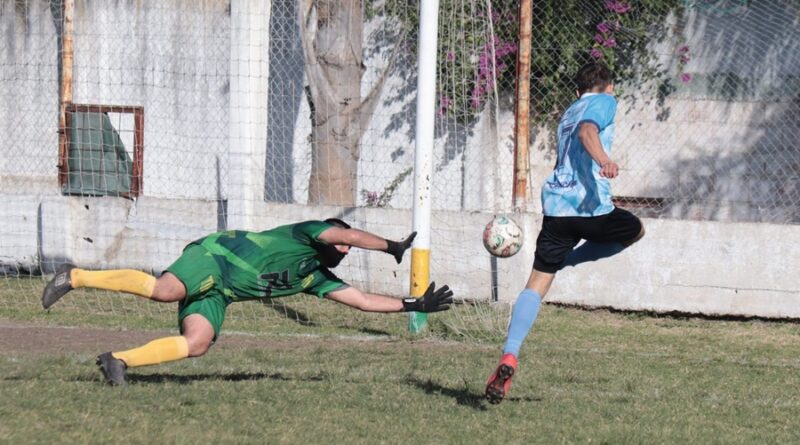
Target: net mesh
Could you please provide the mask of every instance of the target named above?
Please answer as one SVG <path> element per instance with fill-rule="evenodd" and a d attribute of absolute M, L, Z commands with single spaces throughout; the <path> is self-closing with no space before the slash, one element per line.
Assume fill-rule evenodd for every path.
<path fill-rule="evenodd" d="M 161 273 L 191 240 L 227 228 L 263 229 L 303 219 L 342 216 L 356 226 L 396 240 L 408 235 L 413 196 L 418 20 L 417 6 L 403 1 L 164 1 L 108 2 L 74 1 L 71 40 L 65 41 L 64 1 L 17 0 L 0 3 L 0 128 L 0 182 L 4 203 L 0 208 L 0 261 L 7 291 L 2 305 L 5 312 L 36 310 L 45 278 L 66 261 L 94 269 L 127 267 Z M 554 162 L 554 126 L 574 97 L 573 74 L 585 60 L 600 59 L 613 66 L 619 102 L 613 155 L 622 172 L 613 185 L 617 204 L 645 217 L 796 224 L 800 219 L 799 155 L 793 144 L 798 134 L 798 6 L 789 1 L 675 1 L 533 2 L 530 168 L 527 193 L 519 204 L 524 212 L 539 212 L 538 189 Z M 438 37 L 431 277 L 446 275 L 460 302 L 492 301 L 496 283 L 509 280 L 480 246 L 480 231 L 493 214 L 513 211 L 514 100 L 520 2 L 509 0 L 441 0 Z M 365 290 L 402 296 L 408 289 L 407 263 L 398 266 L 378 253 L 355 252 L 337 272 L 344 279 Z M 105 315 L 143 313 L 172 320 L 175 308 L 88 293 L 59 303 L 61 308 Z M 276 311 L 298 322 L 349 324 L 363 315 L 350 311 L 304 315 L 287 299 L 267 305 L 247 304 L 234 317 L 258 320 Z M 476 338 L 475 330 L 503 331 L 507 311 L 463 304 L 450 314 L 448 329 Z M 60 151 L 59 144 L 77 131 L 66 122 L 99 122 L 90 130 L 109 143 L 97 152 L 74 143 Z M 65 74 L 71 88 L 69 103 L 109 115 L 108 120 L 84 118 L 79 108 L 67 109 L 64 123 L 59 122 Z M 453 257 L 466 242 L 481 254 Z M 141 153 L 133 148 L 138 133 L 143 140 Z M 87 176 L 104 186 L 83 186 Z M 129 184 L 118 176 L 130 173 Z"/>

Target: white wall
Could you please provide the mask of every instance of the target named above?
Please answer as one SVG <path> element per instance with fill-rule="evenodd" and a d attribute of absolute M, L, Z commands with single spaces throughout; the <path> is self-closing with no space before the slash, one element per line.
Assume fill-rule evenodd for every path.
<path fill-rule="evenodd" d="M 612 307 L 617 309 L 784 318 L 800 318 L 800 288 L 794 272 L 800 267 L 800 231 L 797 226 L 783 225 L 644 219 L 647 237 L 618 256 L 569 268 L 559 272 L 547 301 L 594 307 Z M 34 269 L 41 267 L 46 271 L 66 260 L 91 268 L 130 267 L 160 272 L 179 256 L 185 244 L 217 229 L 213 202 L 142 199 L 134 207 L 131 202 L 112 198 L 47 198 L 37 203 L 35 197 L 19 197 L 0 213 L 5 230 L 0 235 L 0 261 Z M 491 217 L 491 213 L 434 211 L 435 220 L 448 221 L 450 225 L 438 227 L 432 240 L 431 279 L 454 289 L 456 298 L 488 301 L 492 295 L 490 258 L 481 243 L 481 229 Z M 334 208 L 279 204 L 259 206 L 254 221 L 263 229 L 303 220 L 340 216 L 359 228 L 398 240 L 410 232 L 411 211 L 361 208 L 346 213 Z M 398 266 L 390 255 L 355 249 L 335 272 L 346 281 L 367 290 L 401 296 L 409 291 L 409 257 Z M 534 213 L 512 215 L 524 229 L 525 243 L 520 253 L 511 258 L 497 260 L 497 294 L 501 301 L 513 301 L 526 282 L 531 267 L 540 217 Z"/>

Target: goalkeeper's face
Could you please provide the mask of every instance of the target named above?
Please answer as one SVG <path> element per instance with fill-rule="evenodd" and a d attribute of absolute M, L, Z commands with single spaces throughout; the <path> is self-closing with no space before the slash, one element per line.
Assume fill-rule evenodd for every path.
<path fill-rule="evenodd" d="M 339 265 L 339 264 L 349 252 L 350 246 L 346 245 L 340 245 L 325 245 L 320 248 L 320 257 L 322 265 L 329 268 L 334 268 Z"/>

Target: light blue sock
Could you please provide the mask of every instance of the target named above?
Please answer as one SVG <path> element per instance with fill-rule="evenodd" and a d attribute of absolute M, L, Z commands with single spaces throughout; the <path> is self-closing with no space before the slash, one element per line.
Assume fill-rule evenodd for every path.
<path fill-rule="evenodd" d="M 525 289 L 519 295 L 514 305 L 508 330 L 508 335 L 504 347 L 504 353 L 511 353 L 518 356 L 521 345 L 536 320 L 541 304 L 541 297 L 537 292 L 530 289 Z"/>
<path fill-rule="evenodd" d="M 564 262 L 561 267 L 574 266 L 585 262 L 594 261 L 612 256 L 621 252 L 626 247 L 619 243 L 599 243 L 588 241 L 571 251 Z"/>

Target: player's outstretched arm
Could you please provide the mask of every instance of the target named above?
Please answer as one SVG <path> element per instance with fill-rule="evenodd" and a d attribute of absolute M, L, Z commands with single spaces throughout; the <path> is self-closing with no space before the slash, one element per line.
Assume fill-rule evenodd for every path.
<path fill-rule="evenodd" d="M 397 264 L 401 263 L 405 251 L 410 248 L 416 235 L 416 232 L 411 233 L 407 238 L 399 242 L 388 240 L 371 233 L 357 229 L 346 229 L 338 227 L 331 227 L 320 234 L 318 238 L 326 243 L 331 244 L 347 245 L 372 250 L 377 250 L 385 252 L 395 257 Z"/>
<path fill-rule="evenodd" d="M 453 293 L 447 285 L 435 290 L 435 283 L 431 283 L 425 294 L 419 299 L 414 298 L 400 299 L 378 294 L 366 293 L 354 287 L 350 287 L 327 293 L 326 298 L 366 312 L 436 312 L 449 309 L 449 305 L 453 302 L 452 297 Z"/>

